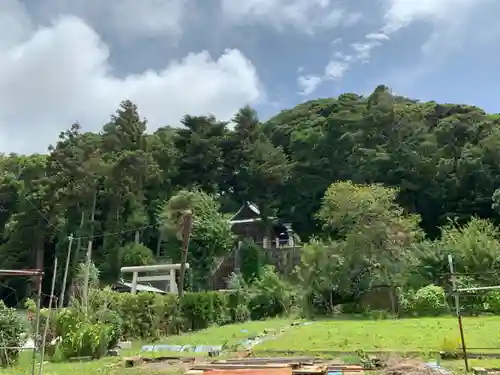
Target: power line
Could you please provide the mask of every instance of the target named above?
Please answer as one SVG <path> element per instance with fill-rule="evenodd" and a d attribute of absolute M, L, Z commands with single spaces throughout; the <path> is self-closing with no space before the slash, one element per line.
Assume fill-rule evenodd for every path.
<path fill-rule="evenodd" d="M 107 232 L 95 235 L 90 236 L 74 237 L 74 240 L 90 239 L 99 238 L 110 236 L 117 235 L 125 233 L 135 232 L 139 230 L 145 229 L 158 226 L 156 224 L 149 224 L 151 225 L 146 225 L 131 229 L 129 229 L 113 232 Z M 42 212 L 38 209 L 34 203 L 30 201 L 27 197 L 23 198 L 30 203 L 40 216 L 42 218 L 47 222 L 47 224 L 54 228 L 57 232 L 63 233 L 63 231 L 50 222 Z"/>
<path fill-rule="evenodd" d="M 45 220 L 48 225 L 52 227 L 57 231 L 61 233 L 62 233 L 62 230 L 57 227 L 48 220 L 44 215 L 36 206 L 32 201 L 25 196 L 24 198 L 37 212 L 40 216 L 41 217 Z"/>
<path fill-rule="evenodd" d="M 135 232 L 142 229 L 145 229 L 158 226 L 155 224 L 149 224 L 151 225 L 147 225 L 131 229 L 114 232 L 106 232 L 101 234 L 90 236 L 75 237 L 74 239 L 87 239 L 100 238 L 110 236 L 117 235 L 125 233 Z"/>

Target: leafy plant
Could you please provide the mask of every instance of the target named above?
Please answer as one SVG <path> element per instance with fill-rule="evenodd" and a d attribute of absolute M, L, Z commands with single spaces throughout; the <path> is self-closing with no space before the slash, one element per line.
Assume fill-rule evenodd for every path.
<path fill-rule="evenodd" d="M 147 247 L 141 244 L 135 243 L 130 243 L 120 248 L 119 253 L 119 261 L 121 267 L 132 266 L 139 266 L 150 265 L 155 264 L 155 259 L 152 251 Z"/>
<path fill-rule="evenodd" d="M 290 285 L 279 277 L 272 266 L 263 266 L 260 277 L 255 280 L 251 288 L 250 311 L 252 319 L 260 319 L 277 316 L 287 313 L 290 309 L 294 300 L 294 294 Z"/>
<path fill-rule="evenodd" d="M 26 338 L 25 332 L 27 331 L 22 318 L 15 309 L 6 307 L 3 301 L 0 300 L 0 366 L 5 367 L 14 365 L 18 360 L 21 348 L 25 342 Z"/>
<path fill-rule="evenodd" d="M 416 291 L 412 299 L 413 308 L 417 315 L 422 316 L 436 316 L 444 313 L 449 311 L 449 307 L 446 302 L 446 298 L 445 293 L 443 288 L 435 285 L 428 285 Z"/>
<path fill-rule="evenodd" d="M 250 283 L 257 278 L 259 278 L 264 262 L 263 250 L 261 246 L 250 240 L 244 240 L 239 250 L 241 267 L 240 268 L 241 273 L 246 282 Z"/>

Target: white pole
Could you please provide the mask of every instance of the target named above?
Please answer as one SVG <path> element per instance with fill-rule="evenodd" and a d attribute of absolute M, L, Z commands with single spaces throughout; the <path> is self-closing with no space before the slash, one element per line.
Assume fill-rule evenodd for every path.
<path fill-rule="evenodd" d="M 40 358 L 39 371 L 39 375 L 42 375 L 43 371 L 44 358 L 46 341 L 50 320 L 51 311 L 52 309 L 52 305 L 54 294 L 55 284 L 57 273 L 57 265 L 58 261 L 57 256 L 54 261 L 53 275 L 52 280 L 50 296 L 49 301 L 49 310 L 45 324 L 44 333 L 42 338 Z"/>
<path fill-rule="evenodd" d="M 136 294 L 137 285 L 138 281 L 138 273 L 137 271 L 133 273 L 133 275 L 131 291 L 132 294 Z"/>
<path fill-rule="evenodd" d="M 488 286 L 484 287 L 477 287 L 461 288 L 455 290 L 458 292 L 463 292 L 474 291 L 493 290 L 500 289 L 500 286 Z"/>
<path fill-rule="evenodd" d="M 68 274 L 70 260 L 71 256 L 73 240 L 73 234 L 70 234 L 68 238 L 69 242 L 65 267 L 62 285 L 62 288 L 59 301 L 59 308 L 62 308 L 64 304 L 66 287 Z"/>

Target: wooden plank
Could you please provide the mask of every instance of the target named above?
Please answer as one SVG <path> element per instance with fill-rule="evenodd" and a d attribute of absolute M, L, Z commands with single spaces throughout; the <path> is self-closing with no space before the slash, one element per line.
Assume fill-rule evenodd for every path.
<path fill-rule="evenodd" d="M 336 365 L 328 364 L 328 370 L 336 370 L 355 371 L 359 371 L 363 370 L 363 367 L 358 365 L 345 365 L 347 364 Z"/>
<path fill-rule="evenodd" d="M 222 370 L 220 369 L 218 370 L 210 370 L 205 372 L 206 375 L 263 375 L 263 369 L 226 369 Z M 265 370 L 265 375 L 292 375 L 291 368 L 270 368 Z"/>
<path fill-rule="evenodd" d="M 213 363 L 206 363 L 204 364 L 197 364 L 193 365 L 190 369 L 195 370 L 223 370 L 228 369 L 232 370 L 243 369 L 243 370 L 250 369 L 273 369 L 290 368 L 289 364 L 250 364 L 246 365 L 242 364 L 235 364 Z"/>
<path fill-rule="evenodd" d="M 230 362 L 230 363 L 247 361 L 257 363 L 255 362 L 260 362 L 271 363 L 269 362 L 278 363 L 298 362 L 305 363 L 307 362 L 312 363 L 315 361 L 315 357 L 304 356 L 302 357 L 251 357 L 246 359 L 232 358 L 225 360 L 225 362 Z"/>

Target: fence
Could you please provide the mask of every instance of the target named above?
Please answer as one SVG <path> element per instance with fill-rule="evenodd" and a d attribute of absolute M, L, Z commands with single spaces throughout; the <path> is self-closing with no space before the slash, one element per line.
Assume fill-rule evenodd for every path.
<path fill-rule="evenodd" d="M 31 285 L 35 286 L 36 294 L 36 309 L 34 318 L 35 322 L 35 334 L 34 341 L 36 341 L 37 334 L 40 330 L 40 316 L 42 292 L 42 282 L 44 273 L 40 270 L 16 270 L 0 269 L 0 278 L 4 290 L 11 290 L 12 293 L 16 293 L 15 289 L 10 286 L 10 284 L 13 279 L 17 280 L 24 281 L 25 285 Z M 10 357 L 6 354 L 10 351 L 21 351 L 26 348 L 25 346 L 21 347 L 12 347 L 3 335 L 0 335 L 0 350 L 5 357 L 7 362 Z M 33 352 L 32 359 L 31 374 L 34 375 L 36 366 L 36 354 L 35 345 L 33 345 Z M 11 295 L 6 298 L 8 299 L 12 299 Z M 29 336 L 26 340 L 30 340 Z"/>

